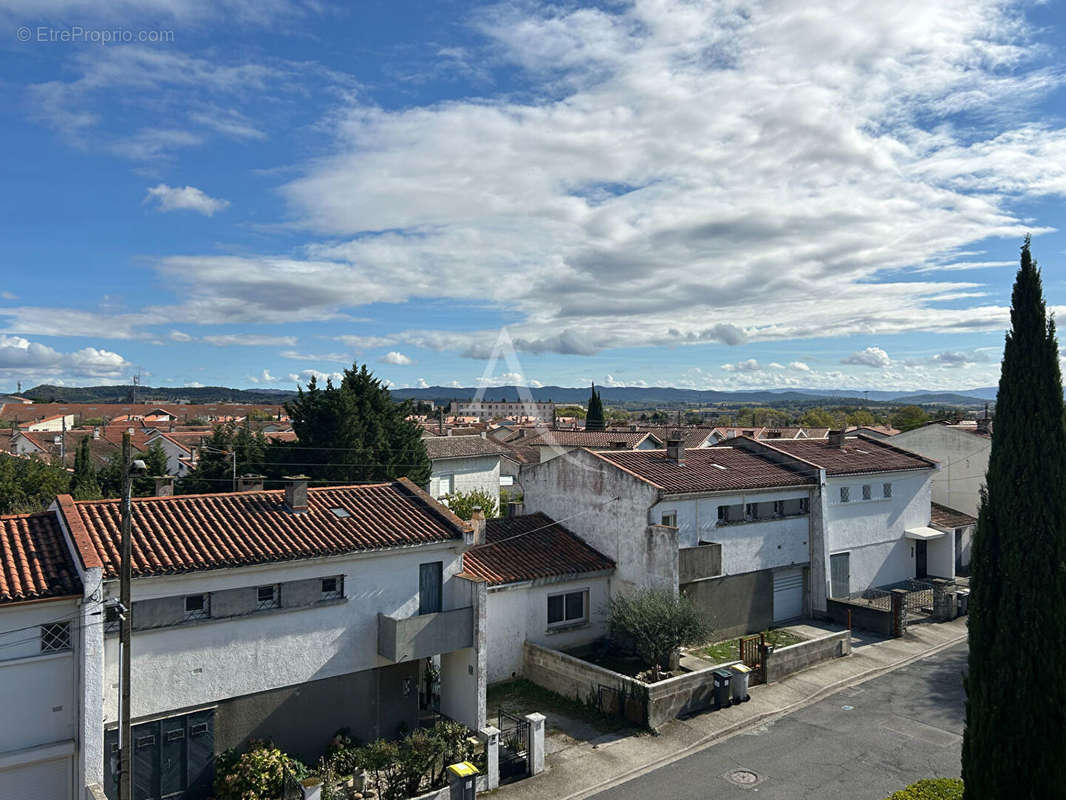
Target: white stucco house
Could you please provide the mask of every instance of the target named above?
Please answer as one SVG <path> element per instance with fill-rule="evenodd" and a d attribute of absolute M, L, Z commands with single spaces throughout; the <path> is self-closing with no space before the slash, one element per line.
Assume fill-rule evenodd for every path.
<path fill-rule="evenodd" d="M 954 541 L 930 527 L 930 479 L 936 463 L 875 440 L 839 436 L 816 440 L 757 441 L 742 436 L 708 448 L 685 449 L 680 439 L 669 441 L 666 450 L 597 452 L 583 449 L 522 470 L 526 509 L 565 520 L 569 529 L 615 562 L 614 589 L 657 588 L 682 591 L 708 612 L 717 631 L 725 636 L 759 629 L 806 614 L 826 611 L 825 599 L 922 575 L 954 576 Z"/>
<path fill-rule="evenodd" d="M 195 458 L 194 446 L 172 434 L 156 431 L 147 438 L 146 446 L 151 446 L 158 442 L 167 457 L 167 474 L 176 477 L 185 477 L 191 471 L 190 464 Z"/>
<path fill-rule="evenodd" d="M 297 478 L 280 490 L 134 499 L 133 504 L 133 623 L 132 658 L 133 774 L 147 797 L 202 798 L 210 796 L 214 754 L 261 737 L 306 760 L 315 761 L 337 730 L 346 727 L 362 741 L 395 735 L 432 708 L 475 729 L 485 721 L 485 582 L 461 575 L 463 551 L 477 543 L 473 529 L 408 481 L 318 489 Z M 118 501 L 76 501 L 61 495 L 53 506 L 54 518 L 71 542 L 82 584 L 97 587 L 81 606 L 83 639 L 79 678 L 86 713 L 74 734 L 83 770 L 80 786 L 98 784 L 114 798 L 119 664 L 116 608 L 120 514 Z"/>
<path fill-rule="evenodd" d="M 970 516 L 977 516 L 981 489 L 984 484 L 991 450 L 992 428 L 989 420 L 985 418 L 961 423 L 933 422 L 892 436 L 888 442 L 938 461 L 941 468 L 932 480 L 932 501 Z"/>
<path fill-rule="evenodd" d="M 614 562 L 542 513 L 488 519 L 485 544 L 473 547 L 464 553 L 464 574 L 484 581 L 488 585 L 486 622 L 487 638 L 487 671 L 489 684 L 518 677 L 522 674 L 523 642 L 528 641 L 559 649 L 565 649 L 589 643 L 606 635 L 606 618 Z"/>
<path fill-rule="evenodd" d="M 0 517 L 0 702 L 4 724 L 0 725 L 0 797 L 33 800 L 81 800 L 76 744 L 84 715 L 81 694 L 81 611 L 85 592 L 63 532 L 52 513 Z"/>
<path fill-rule="evenodd" d="M 501 456 L 509 454 L 505 448 L 479 435 L 437 436 L 425 435 L 423 439 L 432 467 L 427 491 L 436 500 L 455 492 L 469 492 L 473 490 L 480 490 L 495 498 L 498 504 L 501 481 Z"/>

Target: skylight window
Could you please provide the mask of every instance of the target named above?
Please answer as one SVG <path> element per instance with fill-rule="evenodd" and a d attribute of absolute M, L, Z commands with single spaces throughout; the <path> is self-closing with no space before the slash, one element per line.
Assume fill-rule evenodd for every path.
<path fill-rule="evenodd" d="M 712 463 L 711 466 L 718 469 L 722 470 L 726 470 L 728 468 L 727 467 L 716 463 Z"/>
<path fill-rule="evenodd" d="M 870 452 L 860 448 L 855 448 L 855 452 L 860 453 L 866 455 L 870 455 L 871 453 Z"/>
<path fill-rule="evenodd" d="M 341 507 L 336 507 L 329 510 L 338 518 L 347 518 L 352 515 L 345 509 Z"/>

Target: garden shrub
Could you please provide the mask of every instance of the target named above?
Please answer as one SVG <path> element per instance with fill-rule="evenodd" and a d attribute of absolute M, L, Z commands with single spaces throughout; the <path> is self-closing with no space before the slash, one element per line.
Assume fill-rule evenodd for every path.
<path fill-rule="evenodd" d="M 961 779 L 938 778 L 936 779 L 924 779 L 892 794 L 887 800 L 963 800 L 963 783 Z"/>
<path fill-rule="evenodd" d="M 308 768 L 300 762 L 288 756 L 272 745 L 262 742 L 252 741 L 248 751 L 242 754 L 230 749 L 216 759 L 216 774 L 214 784 L 216 800 L 272 800 L 282 794 L 284 777 L 287 771 L 297 781 L 307 776 Z"/>

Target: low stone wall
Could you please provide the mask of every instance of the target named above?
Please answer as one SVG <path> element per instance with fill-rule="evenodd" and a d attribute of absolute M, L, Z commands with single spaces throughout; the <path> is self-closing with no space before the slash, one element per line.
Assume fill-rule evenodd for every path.
<path fill-rule="evenodd" d="M 766 682 L 770 683 L 781 679 L 793 673 L 834 658 L 851 655 L 851 632 L 846 630 L 770 651 L 765 656 L 764 672 Z"/>
<path fill-rule="evenodd" d="M 851 613 L 850 622 L 852 627 L 872 632 L 890 638 L 894 633 L 892 612 L 874 607 L 864 603 L 835 599 L 827 599 L 827 617 L 838 625 L 849 625 L 849 609 Z"/>
<path fill-rule="evenodd" d="M 708 709 L 713 707 L 713 671 L 740 662 L 734 661 L 649 684 L 552 649 L 526 641 L 524 648 L 524 677 L 541 686 L 564 696 L 594 705 L 608 713 L 618 713 L 629 721 L 656 730 L 672 719 Z"/>

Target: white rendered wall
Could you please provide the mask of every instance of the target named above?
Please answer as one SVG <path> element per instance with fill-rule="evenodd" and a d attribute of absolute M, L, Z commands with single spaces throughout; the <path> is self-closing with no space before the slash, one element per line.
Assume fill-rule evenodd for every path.
<path fill-rule="evenodd" d="M 977 515 L 981 487 L 984 483 L 992 440 L 970 432 L 942 425 L 932 424 L 898 434 L 888 439 L 889 444 L 915 452 L 940 462 L 940 469 L 933 477 L 932 497 L 933 501 L 973 516 Z"/>
<path fill-rule="evenodd" d="M 932 469 L 911 472 L 879 473 L 857 476 L 829 476 L 826 482 L 826 526 L 825 535 L 828 554 L 850 552 L 850 592 L 903 580 L 914 575 L 913 542 L 904 536 L 905 529 L 929 526 Z M 840 503 L 840 489 L 843 485 L 849 487 L 851 500 L 847 503 Z M 885 481 L 892 483 L 892 498 L 882 498 L 882 485 Z M 863 484 L 871 485 L 872 500 L 861 500 Z"/>
<path fill-rule="evenodd" d="M 930 577 L 955 578 L 955 533 L 951 531 L 936 539 L 929 541 L 927 547 L 927 573 Z"/>
<path fill-rule="evenodd" d="M 277 610 L 226 620 L 214 620 L 134 632 L 132 652 L 132 716 L 136 718 L 391 664 L 377 654 L 378 612 L 401 617 L 418 614 L 419 563 L 443 561 L 444 587 L 444 611 L 465 606 L 468 596 L 456 590 L 454 575 L 462 568 L 458 542 L 369 556 L 307 560 L 290 564 L 250 567 L 133 580 L 133 601 L 308 579 L 343 574 L 346 602 L 300 609 Z M 104 711 L 108 722 L 117 719 L 118 638 L 110 634 L 105 641 Z M 106 585 L 111 594 L 118 591 L 117 581 Z"/>
<path fill-rule="evenodd" d="M 651 522 L 660 522 L 663 514 L 676 513 L 681 547 L 695 547 L 703 540 L 722 544 L 722 574 L 729 575 L 807 563 L 809 559 L 809 516 L 805 514 L 782 518 L 722 525 L 718 522 L 718 506 L 733 506 L 810 497 L 808 490 L 793 490 L 723 494 L 704 498 L 664 500 L 651 509 Z"/>
<path fill-rule="evenodd" d="M 446 475 L 453 475 L 453 491 L 462 492 L 469 492 L 473 490 L 481 490 L 498 499 L 499 494 L 500 456 L 480 456 L 470 458 L 438 459 L 433 461 L 428 492 L 431 496 L 438 499 L 448 492 L 442 491 L 440 477 Z"/>
<path fill-rule="evenodd" d="M 564 649 L 588 643 L 603 636 L 606 631 L 606 609 L 610 591 L 610 578 L 606 575 L 597 575 L 589 578 L 537 584 L 526 583 L 490 589 L 488 595 L 487 631 L 488 635 L 488 680 L 490 684 L 520 676 L 522 672 L 523 642 L 529 641 L 556 649 Z M 547 616 L 547 599 L 549 595 L 583 590 L 588 592 L 588 624 L 554 631 L 548 629 Z"/>
<path fill-rule="evenodd" d="M 70 620 L 72 640 L 76 642 L 79 611 L 74 600 L 53 601 L 0 606 L 0 630 L 9 632 L 0 635 L 0 717 L 0 754 L 74 740 L 78 707 L 76 691 L 77 680 L 75 651 L 71 650 L 59 653 L 40 653 L 39 624 L 62 619 Z"/>

